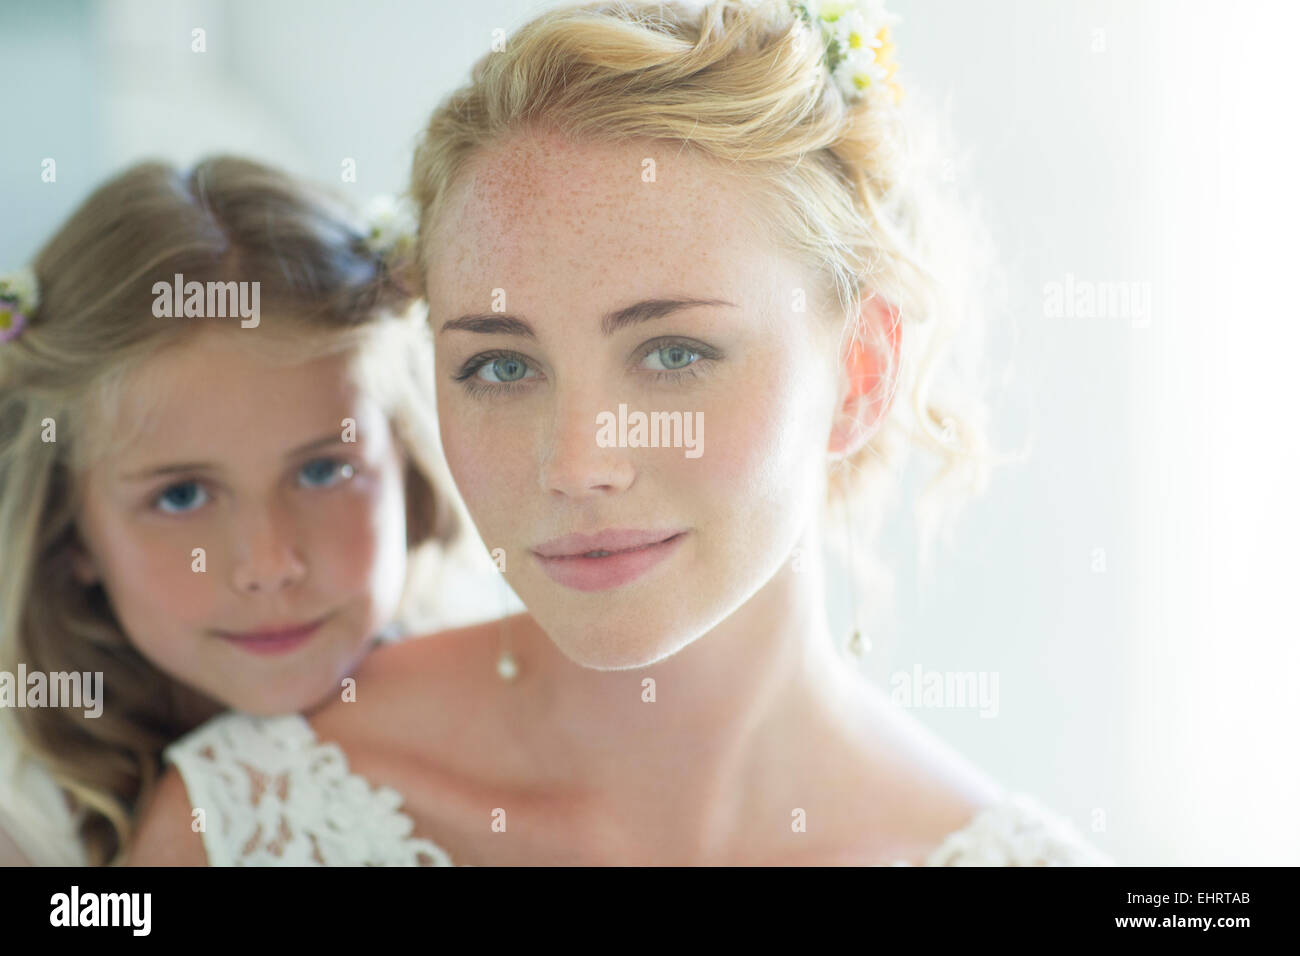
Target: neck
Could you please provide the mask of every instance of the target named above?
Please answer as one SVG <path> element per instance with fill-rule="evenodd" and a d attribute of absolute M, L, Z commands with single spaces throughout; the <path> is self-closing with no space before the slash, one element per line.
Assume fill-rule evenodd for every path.
<path fill-rule="evenodd" d="M 631 671 L 600 671 L 583 668 L 566 659 L 526 615 L 510 621 L 527 684 L 528 727 L 545 728 L 546 738 L 533 741 L 533 753 L 543 753 L 554 781 L 590 795 L 617 819 L 633 818 L 645 825 L 641 835 L 653 836 L 656 820 L 703 852 L 720 845 L 753 813 L 772 779 L 797 767 L 812 741 L 824 741 L 847 725 L 856 676 L 836 652 L 826 617 L 820 543 L 809 534 L 799 545 L 804 556 L 797 571 L 790 561 L 746 603 L 716 627 L 664 661 Z"/>
<path fill-rule="evenodd" d="M 169 683 L 168 690 L 170 697 L 170 718 L 182 733 L 186 733 L 225 711 L 226 707 L 200 692 L 178 683 Z"/>

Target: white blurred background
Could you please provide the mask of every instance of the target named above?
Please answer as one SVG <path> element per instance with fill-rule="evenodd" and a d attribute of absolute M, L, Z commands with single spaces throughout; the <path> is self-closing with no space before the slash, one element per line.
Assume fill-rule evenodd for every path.
<path fill-rule="evenodd" d="M 1284 2 L 952 0 L 892 1 L 904 20 L 894 31 L 905 85 L 949 102 L 960 143 L 972 150 L 960 183 L 981 195 L 1010 276 L 1010 309 L 995 316 L 989 359 L 1006 387 L 995 408 L 996 448 L 1031 447 L 1027 464 L 1001 469 L 925 582 L 914 571 L 916 545 L 906 513 L 888 525 L 887 550 L 899 582 L 895 632 L 874 643 L 869 670 L 879 680 L 915 669 L 998 674 L 997 717 L 969 708 L 916 708 L 915 715 L 1003 783 L 1038 795 L 1122 864 L 1300 864 L 1300 634 L 1294 603 L 1300 532 L 1293 362 L 1300 353 L 1300 316 L 1289 282 L 1298 255 L 1294 46 L 1300 12 Z M 96 183 L 129 163 L 154 156 L 183 164 L 217 150 L 254 156 L 366 197 L 404 189 L 411 147 L 429 111 L 489 46 L 493 29 L 509 31 L 549 3 L 330 0 L 113 0 L 11 0 L 0 7 L 0 104 L 5 144 L 0 153 L 0 271 L 22 264 Z M 1053 312 L 1047 290 L 1122 283 L 1150 294 L 1149 308 Z M 448 609 L 448 621 L 494 617 L 519 605 L 487 573 Z M 346 159 L 355 160 L 356 183 L 340 182 Z M 42 162 L 56 160 L 56 181 L 42 182 Z M 842 628 L 846 594 L 829 595 Z M 194 52 L 195 29 L 202 29 L 206 51 Z"/>

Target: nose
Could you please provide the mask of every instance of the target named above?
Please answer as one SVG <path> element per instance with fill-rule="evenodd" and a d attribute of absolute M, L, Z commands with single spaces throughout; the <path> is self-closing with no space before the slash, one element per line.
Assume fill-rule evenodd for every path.
<path fill-rule="evenodd" d="M 611 405 L 605 400 L 573 394 L 557 398 L 554 413 L 540 470 L 540 480 L 543 491 L 572 498 L 611 494 L 627 490 L 635 480 L 635 471 L 626 448 L 615 446 L 603 447 L 598 441 L 598 415 L 603 412 L 617 415 L 617 403 Z"/>
<path fill-rule="evenodd" d="M 231 584 L 237 592 L 248 594 L 274 592 L 299 584 L 306 577 L 307 567 L 296 548 L 296 536 L 292 529 L 292 522 L 274 508 L 258 507 L 236 522 L 235 531 L 237 538 Z"/>

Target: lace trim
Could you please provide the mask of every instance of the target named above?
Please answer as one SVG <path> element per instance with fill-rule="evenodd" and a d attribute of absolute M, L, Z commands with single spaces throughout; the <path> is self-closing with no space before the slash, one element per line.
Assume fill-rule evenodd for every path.
<path fill-rule="evenodd" d="M 211 866 L 364 866 L 368 865 L 451 866 L 450 855 L 431 841 L 410 837 L 414 822 L 399 810 L 403 797 L 390 787 L 373 788 L 365 778 L 349 772 L 345 755 L 337 745 L 318 741 L 305 719 L 296 714 L 266 719 L 230 712 L 215 719 L 167 749 L 165 756 L 182 774 L 193 808 L 204 813 L 203 843 Z"/>
<path fill-rule="evenodd" d="M 1031 797 L 1023 793 L 1009 793 L 999 801 L 978 811 L 966 826 L 948 835 L 939 846 L 927 855 L 924 866 L 1112 866 L 1114 862 L 1084 841 L 1075 828 L 1066 820 L 1046 810 Z M 906 861 L 897 861 L 894 866 L 912 865 Z"/>

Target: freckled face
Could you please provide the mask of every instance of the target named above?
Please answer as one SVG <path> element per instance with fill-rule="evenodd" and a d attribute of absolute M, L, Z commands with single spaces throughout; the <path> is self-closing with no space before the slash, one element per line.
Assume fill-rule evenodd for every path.
<path fill-rule="evenodd" d="M 252 338 L 268 333 L 236 328 L 207 330 L 154 356 L 132 373 L 124 393 L 120 421 L 136 426 L 82 475 L 78 522 L 85 555 L 77 562 L 83 580 L 99 580 L 132 644 L 158 668 L 219 702 L 257 715 L 304 710 L 339 692 L 341 679 L 362 654 L 366 643 L 395 614 L 406 568 L 403 457 L 381 409 L 357 388 L 347 357 L 335 356 L 296 365 L 283 365 L 258 352 Z M 317 624 L 305 635 L 265 633 L 300 624 Z M 356 422 L 354 434 L 345 433 L 344 419 Z"/>
<path fill-rule="evenodd" d="M 506 580 L 559 648 L 576 663 L 597 668 L 635 667 L 669 655 L 722 622 L 768 581 L 789 555 L 824 493 L 824 465 L 836 396 L 835 351 L 825 333 L 825 317 L 793 310 L 798 289 L 814 302 L 812 279 L 754 227 L 758 214 L 738 182 L 704 158 L 656 144 L 570 144 L 548 135 L 523 133 L 480 154 L 458 182 L 430 241 L 428 283 L 437 359 L 437 396 L 444 450 L 455 479 L 486 546 L 506 551 Z M 684 533 L 666 557 L 633 580 L 591 590 L 556 581 L 535 551 L 558 536 L 634 529 Z M 622 404 L 631 412 L 680 412 L 703 424 L 699 457 L 688 457 L 685 447 L 603 446 L 599 428 Z M 673 298 L 727 303 L 690 306 L 612 330 L 602 327 L 606 315 L 635 303 Z M 443 328 L 465 314 L 520 320 L 512 329 L 493 321 Z M 644 159 L 655 159 L 655 182 L 643 181 Z"/>

